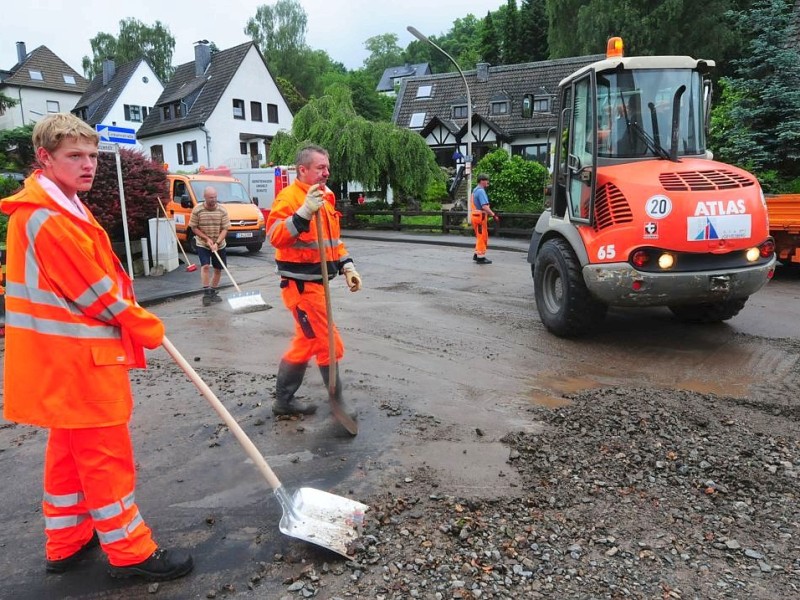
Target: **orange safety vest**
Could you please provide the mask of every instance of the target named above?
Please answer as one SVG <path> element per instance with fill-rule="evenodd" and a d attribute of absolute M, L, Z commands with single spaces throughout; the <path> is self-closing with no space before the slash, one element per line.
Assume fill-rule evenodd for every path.
<path fill-rule="evenodd" d="M 145 367 L 143 347 L 156 348 L 163 338 L 164 326 L 158 318 L 136 304 L 130 279 L 112 250 L 108 235 L 89 212 L 87 222 L 71 214 L 50 198 L 37 180 L 38 170 L 26 180 L 24 189 L 0 202 L 0 210 L 8 215 L 6 291 L 6 348 L 4 366 L 4 417 L 8 420 L 47 427 L 64 428 L 100 427 L 127 423 L 133 411 L 128 369 Z"/>
<path fill-rule="evenodd" d="M 316 218 L 322 217 L 328 275 L 330 280 L 338 273 L 343 263 L 351 259 L 340 237 L 339 214 L 335 208 L 335 196 L 328 188 L 325 193 L 325 202 L 320 210 L 311 220 L 309 231 L 299 231 L 295 225 L 293 217 L 303 204 L 310 186 L 296 179 L 292 184 L 281 191 L 274 201 L 266 227 L 269 238 L 276 250 L 275 257 L 278 273 L 284 277 L 305 281 L 322 282 L 322 273 L 317 238 Z"/>

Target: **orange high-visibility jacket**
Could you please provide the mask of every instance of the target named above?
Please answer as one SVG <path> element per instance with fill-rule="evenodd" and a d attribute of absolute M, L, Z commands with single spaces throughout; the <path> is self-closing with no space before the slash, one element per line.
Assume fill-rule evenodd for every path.
<path fill-rule="evenodd" d="M 321 216 L 329 279 L 335 277 L 345 263 L 352 261 L 340 237 L 339 214 L 335 208 L 335 195 L 328 189 L 324 192 L 325 201 L 319 212 L 312 218 L 308 230 L 298 229 L 294 215 L 303 204 L 310 186 L 296 179 L 292 184 L 281 191 L 274 201 L 266 226 L 268 235 L 272 244 L 275 248 L 275 258 L 278 272 L 281 276 L 299 280 L 322 282 L 322 275 L 315 219 Z"/>
<path fill-rule="evenodd" d="M 4 371 L 4 417 L 9 420 L 46 427 L 65 428 L 99 427 L 127 423 L 133 411 L 128 369 L 145 367 L 143 347 L 156 348 L 163 340 L 164 326 L 158 318 L 136 304 L 130 279 L 112 250 L 108 235 L 90 213 L 88 222 L 70 214 L 49 197 L 37 181 L 39 170 L 26 180 L 24 190 L 0 202 L 0 210 L 9 216 L 7 239 L 6 332 Z"/>

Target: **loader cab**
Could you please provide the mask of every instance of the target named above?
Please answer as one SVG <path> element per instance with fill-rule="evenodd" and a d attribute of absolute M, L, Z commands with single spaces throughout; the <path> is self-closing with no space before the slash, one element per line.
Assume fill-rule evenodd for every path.
<path fill-rule="evenodd" d="M 584 67 L 560 83 L 561 111 L 559 118 L 551 200 L 553 216 L 579 224 L 594 225 L 595 213 L 594 206 L 599 170 L 606 166 L 635 162 L 662 160 L 678 162 L 685 157 L 706 157 L 706 137 L 710 105 L 710 82 L 705 80 L 705 75 L 714 62 L 679 56 L 623 58 L 620 54 Z"/>

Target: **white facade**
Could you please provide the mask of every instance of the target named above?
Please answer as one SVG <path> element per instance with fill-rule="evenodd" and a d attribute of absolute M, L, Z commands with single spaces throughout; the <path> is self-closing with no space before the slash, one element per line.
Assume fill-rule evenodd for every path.
<path fill-rule="evenodd" d="M 4 95 L 16 101 L 17 105 L 6 110 L 0 117 L 0 130 L 12 129 L 37 122 L 49 113 L 64 112 L 70 112 L 81 97 L 81 93 L 73 93 L 36 88 L 23 87 L 11 85 L 6 85 L 2 90 Z"/>
<path fill-rule="evenodd" d="M 200 165 L 209 165 L 208 145 L 205 133 L 199 129 L 193 128 L 152 137 L 141 141 L 144 153 L 151 158 L 158 157 L 158 153 L 154 151 L 154 147 L 161 147 L 163 155 L 163 162 L 167 165 L 170 172 L 194 172 L 198 170 Z M 196 156 L 191 157 L 195 160 L 189 163 L 185 160 L 179 162 L 177 145 L 181 145 L 181 152 L 184 157 L 188 148 L 190 152 L 196 151 Z"/>
<path fill-rule="evenodd" d="M 147 62 L 142 60 L 104 119 L 102 124 L 135 129 L 137 132 L 144 119 L 144 107 L 149 112 L 155 104 L 163 91 L 163 85 Z M 125 146 L 144 151 L 145 147 L 138 143 L 135 146 L 131 145 Z M 126 118 L 126 112 L 130 118 Z"/>

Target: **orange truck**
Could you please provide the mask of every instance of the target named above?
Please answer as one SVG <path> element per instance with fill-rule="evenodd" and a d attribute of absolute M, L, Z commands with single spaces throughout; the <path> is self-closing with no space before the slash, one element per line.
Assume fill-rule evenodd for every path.
<path fill-rule="evenodd" d="M 536 224 L 528 251 L 537 309 L 545 327 L 557 336 L 576 336 L 588 331 L 603 320 L 609 306 L 632 307 L 667 306 L 678 319 L 690 322 L 717 322 L 733 318 L 773 275 L 776 263 L 775 243 L 770 234 L 766 200 L 756 177 L 740 168 L 714 161 L 705 144 L 710 114 L 711 83 L 707 75 L 714 62 L 682 56 L 625 57 L 621 38 L 610 38 L 606 58 L 582 68 L 559 82 L 560 110 L 554 153 L 553 182 L 547 207 Z"/>
<path fill-rule="evenodd" d="M 254 203 L 240 180 L 229 175 L 219 175 L 203 172 L 196 174 L 168 174 L 169 192 L 169 200 L 166 206 L 167 215 L 174 223 L 177 236 L 181 243 L 196 253 L 196 240 L 188 225 L 192 209 L 199 203 L 203 202 L 203 194 L 206 187 L 211 186 L 217 190 L 218 200 L 227 209 L 231 223 L 231 227 L 226 236 L 227 247 L 245 247 L 251 254 L 260 251 L 266 239 L 265 220 L 264 215 Z"/>
<path fill-rule="evenodd" d="M 766 199 L 769 215 L 770 232 L 775 241 L 777 257 L 785 265 L 800 264 L 800 194 L 780 194 L 778 195 L 768 195 Z"/>

